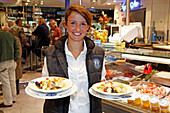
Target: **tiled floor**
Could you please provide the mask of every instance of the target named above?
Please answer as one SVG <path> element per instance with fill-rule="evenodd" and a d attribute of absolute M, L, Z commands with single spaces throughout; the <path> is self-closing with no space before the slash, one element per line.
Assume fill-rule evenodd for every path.
<path fill-rule="evenodd" d="M 20 88 L 20 93 L 21 94 L 17 95 L 16 103 L 14 103 L 12 107 L 8 108 L 0 108 L 0 113 L 43 113 L 43 109 L 44 99 L 38 99 L 30 96 L 25 93 L 25 89 L 23 87 L 21 90 Z M 23 75 L 22 79 L 20 80 L 21 82 L 28 81 L 32 80 L 33 79 L 41 76 L 41 72 L 33 72 L 29 71 L 31 72 L 27 72 L 24 74 Z M 0 98 L 0 103 L 3 102 L 2 97 L 1 95 Z"/>

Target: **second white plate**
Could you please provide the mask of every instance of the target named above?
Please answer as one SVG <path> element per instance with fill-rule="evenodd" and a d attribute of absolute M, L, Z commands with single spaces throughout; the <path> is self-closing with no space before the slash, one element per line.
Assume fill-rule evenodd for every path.
<path fill-rule="evenodd" d="M 127 95 L 121 96 L 114 96 L 108 95 L 104 95 L 95 91 L 91 88 L 90 87 L 89 92 L 90 94 L 96 97 L 107 100 L 124 100 L 132 97 L 133 93 Z"/>
<path fill-rule="evenodd" d="M 105 82 L 101 82 L 94 84 L 92 87 L 93 90 L 99 93 L 106 95 L 116 96 L 125 95 L 129 94 L 133 92 L 133 88 L 129 85 L 123 84 L 127 89 L 127 92 L 125 93 L 112 93 L 104 92 L 98 89 L 97 87 L 101 85 L 101 84 L 105 84 Z"/>

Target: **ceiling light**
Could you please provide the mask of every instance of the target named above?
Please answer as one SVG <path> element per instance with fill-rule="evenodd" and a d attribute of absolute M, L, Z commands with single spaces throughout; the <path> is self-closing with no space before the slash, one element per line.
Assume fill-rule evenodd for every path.
<path fill-rule="evenodd" d="M 113 2 L 116 2 L 116 0 L 113 0 Z"/>
<path fill-rule="evenodd" d="M 92 0 L 93 3 L 97 2 L 95 1 L 97 0 Z"/>
<path fill-rule="evenodd" d="M 30 0 L 27 0 L 27 2 L 30 2 Z"/>
<path fill-rule="evenodd" d="M 28 4 L 26 1 L 25 5 L 27 6 Z"/>
<path fill-rule="evenodd" d="M 111 3 L 107 3 L 107 5 L 111 5 Z"/>
<path fill-rule="evenodd" d="M 41 1 L 40 4 L 43 5 L 43 1 Z"/>
<path fill-rule="evenodd" d="M 92 6 L 91 8 L 93 9 L 95 7 Z"/>

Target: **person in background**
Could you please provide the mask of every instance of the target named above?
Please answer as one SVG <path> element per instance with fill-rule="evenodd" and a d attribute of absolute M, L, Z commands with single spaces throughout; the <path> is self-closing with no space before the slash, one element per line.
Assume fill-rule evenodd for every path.
<path fill-rule="evenodd" d="M 41 57 L 41 50 L 42 46 L 49 46 L 50 40 L 48 37 L 49 33 L 49 30 L 47 26 L 44 18 L 39 18 L 38 21 L 38 27 L 35 29 L 36 30 L 31 33 L 36 36 L 37 36 L 36 48 L 35 53 L 40 59 Z"/>
<path fill-rule="evenodd" d="M 62 36 L 66 35 L 65 31 L 65 27 L 64 26 L 65 20 L 64 20 L 60 22 L 59 27 L 62 31 Z"/>
<path fill-rule="evenodd" d="M 49 25 L 51 29 L 50 28 L 50 33 L 49 37 L 51 41 L 51 44 L 54 45 L 55 41 L 59 39 L 62 35 L 62 31 L 58 26 L 55 20 L 53 19 L 52 18 L 49 22 Z"/>
<path fill-rule="evenodd" d="M 17 94 L 19 94 L 19 89 L 20 91 L 19 84 L 19 79 L 22 78 L 22 68 L 21 64 L 22 66 L 21 62 L 25 63 L 28 55 L 29 55 L 30 51 L 30 46 L 28 42 L 27 41 L 27 37 L 25 35 L 24 30 L 22 26 L 22 19 L 18 18 L 15 20 L 15 21 L 14 25 L 10 27 L 10 31 L 14 36 L 14 38 L 15 36 L 19 45 L 19 48 L 21 43 L 21 49 L 19 50 L 22 50 L 20 54 L 21 55 L 22 55 L 21 59 L 19 58 L 17 62 L 18 64 L 16 71 L 16 82 Z M 18 42 L 18 38 L 20 41 L 21 42 Z"/>
<path fill-rule="evenodd" d="M 26 61 L 26 59 L 30 52 L 30 46 L 28 42 L 27 41 L 27 37 L 25 35 L 24 30 L 22 26 L 22 19 L 18 18 L 15 20 L 15 21 L 14 25 L 10 27 L 10 31 L 13 35 L 18 37 L 20 40 L 22 47 L 22 58 L 24 60 L 22 60 L 24 64 Z"/>
<path fill-rule="evenodd" d="M 8 27 L 6 26 L 2 26 L 1 30 L 2 29 L 4 31 L 10 32 Z"/>
<path fill-rule="evenodd" d="M 22 55 L 22 46 L 20 40 L 17 36 L 14 36 L 15 40 L 16 39 L 19 49 L 19 59 L 16 61 L 17 65 L 15 72 L 16 74 L 16 87 L 17 95 L 20 93 L 19 80 L 20 79 L 22 78 L 22 65 L 21 61 Z"/>
<path fill-rule="evenodd" d="M 31 29 L 32 33 L 36 28 L 36 23 L 32 23 Z"/>
<path fill-rule="evenodd" d="M 89 88 L 94 84 L 101 81 L 101 79 L 104 79 L 106 73 L 105 69 L 104 58 L 105 54 L 104 50 L 100 47 L 95 45 L 93 41 L 90 38 L 86 37 L 86 33 L 89 29 L 91 27 L 92 17 L 91 13 L 84 7 L 79 5 L 72 5 L 67 8 L 65 18 L 65 27 L 67 30 L 68 35 L 64 36 L 60 38 L 56 41 L 55 45 L 51 46 L 45 50 L 44 66 L 43 69 L 47 73 L 42 73 L 46 76 L 50 76 L 63 77 L 70 79 L 77 87 L 77 92 L 72 95 L 71 96 L 59 99 L 46 99 L 44 105 L 44 113 L 101 113 L 102 111 L 101 103 L 101 99 L 93 96 L 88 92 Z"/>
<path fill-rule="evenodd" d="M 23 78 L 22 77 L 22 66 L 21 62 L 22 52 L 22 48 L 20 40 L 17 36 L 14 36 L 15 40 L 16 39 L 19 49 L 19 57 L 17 61 L 16 60 L 17 66 L 15 70 L 16 80 L 16 86 L 17 96 L 19 93 L 19 89 L 20 91 L 19 84 L 19 79 Z M 2 30 L 5 31 L 10 32 L 8 28 L 9 27 L 3 26 L 2 25 Z"/>
<path fill-rule="evenodd" d="M 19 50 L 18 45 L 13 35 L 10 33 L 9 32 L 0 30 L 0 63 L 0 79 L 2 83 L 3 95 L 3 103 L 0 104 L 0 107 L 12 107 L 12 104 L 15 103 L 16 99 L 16 88 L 15 73 L 16 65 L 17 65 L 15 61 L 17 61 L 19 57 Z"/>
<path fill-rule="evenodd" d="M 9 28 L 14 25 L 14 22 L 12 21 L 8 21 L 8 26 Z"/>
<path fill-rule="evenodd" d="M 24 30 L 22 26 L 22 19 L 18 18 L 15 20 L 15 24 L 14 25 L 10 27 L 10 31 L 11 33 L 19 38 L 21 42 L 23 48 L 26 44 L 27 45 L 29 46 L 29 44 L 27 43 L 27 39 L 24 33 Z"/>

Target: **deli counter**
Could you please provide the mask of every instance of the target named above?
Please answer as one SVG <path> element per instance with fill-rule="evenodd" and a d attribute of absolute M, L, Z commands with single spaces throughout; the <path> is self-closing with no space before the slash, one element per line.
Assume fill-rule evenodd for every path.
<path fill-rule="evenodd" d="M 105 49 L 106 53 L 105 61 L 107 75 L 106 76 L 106 80 L 111 81 L 115 81 L 120 80 L 117 82 L 129 82 L 129 86 L 133 87 L 133 93 L 129 97 L 121 98 L 113 96 L 99 95 L 96 94 L 95 96 L 102 97 L 103 112 L 106 113 L 142 113 L 147 112 L 145 113 L 158 112 L 156 113 L 166 112 L 164 113 L 170 112 L 170 71 L 169 67 L 170 61 L 170 51 L 166 51 L 147 49 L 137 49 L 125 48 L 127 49 L 119 48 L 102 47 Z M 161 90 L 159 95 L 155 93 L 160 91 L 149 89 L 141 89 L 143 88 L 147 88 L 151 86 L 152 85 L 156 88 L 157 86 L 158 90 Z M 149 95 L 148 100 L 148 105 L 141 99 L 147 97 L 141 97 L 145 94 Z M 151 66 L 152 71 L 149 73 L 145 73 L 146 66 L 149 71 L 149 65 Z M 155 100 L 156 97 L 157 101 L 157 105 L 153 105 L 152 100 Z M 137 97 L 140 97 L 140 101 L 139 99 L 137 103 Z M 135 62 L 141 62 L 140 65 Z M 163 68 L 159 68 L 160 65 Z M 160 70 L 160 69 L 164 69 L 165 70 Z"/>

